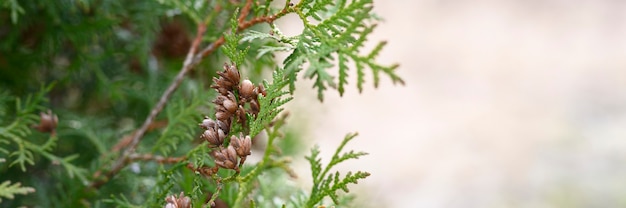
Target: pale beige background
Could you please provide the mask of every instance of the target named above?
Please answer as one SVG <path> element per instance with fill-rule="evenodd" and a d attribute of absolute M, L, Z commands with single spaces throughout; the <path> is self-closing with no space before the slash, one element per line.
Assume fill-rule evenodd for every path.
<path fill-rule="evenodd" d="M 626 207 L 626 1 L 580 0 L 478 0 L 470 1 L 450 0 L 379 1 L 375 2 L 375 11 L 386 19 L 371 38 L 370 46 L 381 39 L 390 41 L 378 60 L 383 63 L 401 63 L 398 73 L 406 79 L 406 86 L 394 86 L 384 77 L 380 89 L 373 89 L 370 82 L 364 93 L 360 95 L 352 85 L 342 99 L 334 91 L 328 92 L 324 103 L 317 103 L 310 82 L 301 84 L 295 104 L 290 107 L 296 116 L 302 113 L 312 119 L 303 125 L 307 126 L 311 143 L 321 144 L 326 160 L 345 133 L 357 131 L 361 134 L 348 148 L 367 151 L 371 155 L 338 167 L 342 170 L 367 170 L 373 175 L 353 189 L 372 207 Z M 306 166 L 301 160 L 299 172 L 308 177 Z"/>

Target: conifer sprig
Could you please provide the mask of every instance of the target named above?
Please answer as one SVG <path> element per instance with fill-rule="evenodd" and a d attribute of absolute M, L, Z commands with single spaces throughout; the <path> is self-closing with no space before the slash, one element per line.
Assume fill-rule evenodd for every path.
<path fill-rule="evenodd" d="M 304 73 L 304 77 L 315 80 L 313 87 L 317 89 L 319 99 L 323 100 L 323 92 L 329 88 L 336 88 L 342 96 L 345 91 L 345 87 L 348 83 L 349 64 L 352 62 L 356 68 L 356 85 L 361 93 L 365 82 L 365 67 L 371 69 L 375 88 L 379 85 L 380 71 L 389 76 L 394 84 L 404 84 L 404 81 L 394 72 L 398 65 L 384 65 L 377 63 L 375 59 L 385 43 L 381 42 L 368 55 L 360 55 L 361 49 L 367 37 L 375 27 L 375 16 L 372 12 L 373 5 L 371 0 L 339 1 L 335 2 L 328 0 L 303 0 L 287 10 L 296 13 L 304 24 L 304 29 L 301 34 L 295 37 L 285 38 L 273 28 L 274 35 L 267 35 L 257 32 L 251 32 L 244 34 L 244 41 L 267 38 L 276 40 L 279 46 L 264 46 L 258 52 L 260 56 L 266 53 L 272 53 L 282 51 L 293 51 L 283 62 L 287 77 L 292 77 L 294 82 L 296 74 L 302 70 L 305 63 L 309 64 Z M 327 70 L 338 65 L 338 82 Z M 290 92 L 294 91 L 293 81 L 290 85 Z M 315 24 L 312 20 L 320 22 Z"/>
<path fill-rule="evenodd" d="M 42 111 L 45 109 L 43 105 L 47 100 L 45 96 L 47 92 L 49 92 L 53 85 L 48 86 L 43 88 L 36 93 L 28 96 L 23 103 L 21 98 L 15 98 L 15 114 L 11 121 L 11 119 L 4 116 L 0 118 L 0 122 L 12 121 L 4 126 L 0 126 L 0 145 L 4 144 L 6 147 L 0 146 L 0 154 L 7 154 L 12 160 L 9 164 L 10 166 L 19 165 L 22 171 L 26 171 L 26 164 L 34 165 L 34 151 L 39 150 L 48 151 L 48 147 L 56 140 L 51 139 L 47 142 L 40 146 L 33 143 L 29 142 L 28 137 L 32 132 L 32 128 L 38 121 L 40 117 L 38 116 L 37 111 Z"/>
<path fill-rule="evenodd" d="M 262 82 L 265 88 L 267 93 L 265 96 L 259 96 L 259 100 L 260 110 L 255 120 L 250 119 L 248 120 L 253 121 L 249 124 L 250 128 L 250 135 L 255 136 L 264 128 L 277 117 L 279 113 L 283 111 L 282 106 L 293 99 L 292 97 L 282 97 L 290 93 L 286 90 L 282 90 L 290 83 L 289 77 L 285 77 L 284 69 L 278 68 L 273 72 L 273 80 L 271 84 L 266 81 Z"/>
<path fill-rule="evenodd" d="M 198 124 L 194 121 L 198 120 L 199 116 L 197 112 L 199 107 L 203 104 L 204 99 L 200 99 L 201 96 L 195 95 L 189 102 L 184 99 L 178 99 L 178 102 L 173 104 L 166 109 L 166 115 L 168 119 L 168 125 L 166 126 L 158 140 L 153 144 L 152 152 L 159 152 L 165 156 L 168 156 L 172 151 L 177 149 L 180 144 L 185 140 L 192 140 Z"/>
<path fill-rule="evenodd" d="M 366 172 L 359 171 L 355 173 L 348 172 L 343 178 L 339 172 L 327 174 L 336 165 L 350 159 L 357 159 L 362 156 L 367 155 L 367 153 L 350 151 L 346 153 L 341 154 L 342 150 L 348 142 L 358 135 L 355 133 L 353 134 L 348 134 L 337 149 L 331 160 L 326 167 L 322 168 L 321 158 L 319 158 L 319 147 L 315 146 L 311 151 L 311 155 L 306 157 L 311 166 L 313 185 L 308 201 L 306 203 L 306 207 L 313 207 L 321 202 L 326 197 L 332 198 L 334 204 L 339 204 L 339 196 L 337 193 L 338 189 L 347 193 L 349 190 L 347 186 L 349 184 L 354 184 L 358 183 L 358 180 L 368 177 L 370 174 Z"/>
<path fill-rule="evenodd" d="M 35 192 L 35 189 L 31 187 L 26 187 L 21 185 L 19 182 L 11 184 L 11 181 L 5 181 L 0 184 L 0 202 L 2 202 L 2 198 L 13 199 L 15 194 L 19 194 L 23 195 Z"/>

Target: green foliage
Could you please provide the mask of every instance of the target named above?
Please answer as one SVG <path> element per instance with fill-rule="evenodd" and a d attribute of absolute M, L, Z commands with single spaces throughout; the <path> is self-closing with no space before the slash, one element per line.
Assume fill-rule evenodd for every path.
<path fill-rule="evenodd" d="M 0 144 L 15 148 L 12 150 L 8 150 L 0 146 L 0 153 L 6 154 L 13 159 L 10 165 L 19 165 L 22 171 L 26 171 L 26 164 L 34 165 L 34 156 L 33 151 L 37 150 L 41 150 L 45 151 L 49 147 L 55 143 L 53 141 L 39 146 L 29 142 L 27 137 L 32 133 L 31 126 L 35 125 L 39 120 L 38 111 L 42 111 L 45 109 L 43 103 L 47 101 L 44 95 L 51 89 L 52 85 L 48 87 L 44 88 L 34 95 L 29 95 L 23 103 L 21 99 L 17 98 L 14 100 L 15 106 L 15 115 L 10 115 L 14 118 L 8 118 L 4 114 L 0 119 L 5 125 L 0 127 Z M 6 105 L 1 108 L 6 110 Z M 11 120 L 11 122 L 5 122 Z"/>
<path fill-rule="evenodd" d="M 333 7 L 333 1 L 316 1 L 310 0 L 300 2 L 293 8 L 302 21 L 305 27 L 301 35 L 297 36 L 297 41 L 283 42 L 294 48 L 292 53 L 284 60 L 285 67 L 289 73 L 296 73 L 300 71 L 305 63 L 309 64 L 304 76 L 315 80 L 314 87 L 318 89 L 318 98 L 323 101 L 323 93 L 328 87 L 337 88 L 341 96 L 345 91 L 349 69 L 348 64 L 351 59 L 357 69 L 357 88 L 362 92 L 364 81 L 364 68 L 367 67 L 371 69 L 375 86 L 378 86 L 380 72 L 387 74 L 393 82 L 403 84 L 403 80 L 394 72 L 398 65 L 385 66 L 375 62 L 376 57 L 384 45 L 383 41 L 374 49 L 366 55 L 359 55 L 367 36 L 373 31 L 375 25 L 370 23 L 375 19 L 371 12 L 373 7 L 371 0 L 355 0 L 350 2 L 340 1 Z M 332 67 L 336 56 L 338 60 L 339 78 L 338 85 L 333 77 L 327 70 Z M 309 16 L 320 23 L 316 24 L 310 21 Z M 287 48 L 275 49 L 282 50 Z"/>
<path fill-rule="evenodd" d="M 154 188 L 150 194 L 149 201 L 144 205 L 147 207 L 158 207 L 164 204 L 164 200 L 169 192 L 175 185 L 175 173 L 176 167 L 173 167 L 168 170 L 161 170 L 159 175 L 159 179 Z"/>
<path fill-rule="evenodd" d="M 30 137 L 32 137 L 32 132 L 31 128 L 40 120 L 37 111 L 43 112 L 44 108 L 43 103 L 47 101 L 45 94 L 50 91 L 53 85 L 43 88 L 36 94 L 27 96 L 24 102 L 18 98 L 15 99 L 15 114 L 13 120 L 0 128 L 0 144 L 4 144 L 7 148 L 0 147 L 0 155 L 5 154 L 9 156 L 10 166 L 18 165 L 24 173 L 26 170 L 26 164 L 35 165 L 35 156 L 39 155 L 53 162 L 59 164 L 66 169 L 68 175 L 72 178 L 76 176 L 83 181 L 87 181 L 85 176 L 86 170 L 72 164 L 71 161 L 76 159 L 79 156 L 75 154 L 64 157 L 57 156 L 51 153 L 58 139 L 53 133 L 44 143 L 40 144 L 35 143 Z M 8 121 L 6 117 L 0 117 L 1 120 Z"/>
<path fill-rule="evenodd" d="M 225 55 L 237 66 L 241 66 L 245 59 L 247 53 L 248 53 L 247 49 L 243 50 L 238 50 L 239 43 L 242 39 L 242 35 L 238 33 L 238 20 L 239 10 L 236 10 L 230 19 L 230 32 L 224 36 L 226 43 L 222 48 Z"/>
<path fill-rule="evenodd" d="M 15 194 L 21 194 L 23 195 L 35 192 L 35 188 L 21 186 L 21 184 L 20 183 L 16 183 L 12 184 L 11 183 L 10 181 L 4 181 L 4 182 L 0 184 L 0 202 L 2 202 L 2 198 L 13 199 Z"/>
<path fill-rule="evenodd" d="M 295 4 L 289 1 L 279 7 L 270 1 L 204 1 L 200 0 L 116 1 L 110 0 L 92 1 L 27 2 L 8 0 L 0 4 L 0 8 L 6 15 L 0 17 L 0 55 L 0 174 L 5 182 L 0 185 L 0 196 L 11 200 L 2 200 L 2 207 L 37 206 L 66 207 L 163 207 L 166 197 L 183 193 L 190 198 L 194 207 L 203 207 L 212 202 L 224 203 L 229 207 L 313 207 L 330 199 L 337 205 L 346 205 L 350 198 L 338 191 L 348 192 L 348 185 L 368 176 L 366 172 L 341 174 L 331 170 L 339 163 L 365 155 L 361 152 L 342 152 L 344 147 L 356 134 L 348 135 L 327 165 L 323 166 L 316 146 L 307 158 L 311 164 L 314 187 L 309 193 L 285 177 L 296 177 L 290 167 L 291 156 L 301 156 L 296 144 L 303 131 L 291 129 L 284 134 L 288 121 L 283 107 L 292 100 L 298 76 L 315 80 L 314 86 L 321 101 L 325 90 L 335 87 L 341 96 L 345 93 L 351 68 L 356 69 L 356 86 L 361 92 L 365 82 L 366 70 L 370 70 L 374 85 L 378 86 L 380 73 L 387 74 L 395 84 L 403 82 L 395 73 L 396 65 L 383 65 L 374 61 L 385 44 L 381 42 L 369 52 L 362 53 L 367 38 L 375 28 L 377 18 L 372 12 L 372 0 L 302 0 Z M 216 95 L 210 87 L 212 79 L 225 61 L 235 64 L 243 77 L 262 84 L 264 90 L 258 90 L 258 109 L 253 109 L 252 101 L 242 105 L 247 111 L 234 120 L 223 147 L 210 146 L 198 137 L 202 132 L 198 125 L 204 115 L 215 115 L 216 107 L 210 102 Z M 212 152 L 229 146 L 230 136 L 251 136 L 255 142 L 266 142 L 252 149 L 254 157 L 261 156 L 257 163 L 239 157 L 237 169 L 217 168 Z M 282 34 L 277 20 L 289 14 L 296 14 L 304 26 L 302 33 L 291 37 Z M 49 110 L 60 119 L 54 133 L 33 131 L 40 120 L 40 114 Z M 162 93 L 171 89 L 178 90 L 173 94 L 166 94 L 163 112 L 159 109 Z M 183 65 L 192 69 L 178 78 Z M 283 53 L 288 57 L 277 62 L 274 57 Z M 38 90 L 39 83 L 56 83 L 42 88 Z M 193 57 L 192 65 L 183 61 L 186 57 Z M 187 54 L 190 46 L 194 48 L 195 54 Z M 158 112 L 155 117 L 149 117 L 152 112 Z M 139 134 L 139 140 L 129 140 Z M 36 189 L 37 193 L 25 195 Z M 330 70 L 336 67 L 338 74 Z M 191 37 L 199 31 L 198 37 Z"/>
<path fill-rule="evenodd" d="M 311 151 L 311 155 L 306 157 L 311 166 L 313 181 L 313 185 L 311 193 L 307 202 L 306 203 L 306 207 L 312 207 L 318 204 L 326 197 L 330 197 L 335 204 L 340 204 L 339 196 L 337 193 L 338 189 L 345 192 L 349 192 L 347 185 L 351 183 L 356 184 L 361 179 L 367 178 L 370 174 L 366 172 L 359 171 L 355 173 L 349 172 L 344 176 L 342 178 L 339 172 L 329 174 L 329 171 L 336 165 L 350 159 L 357 159 L 362 156 L 367 155 L 367 153 L 350 151 L 346 153 L 341 154 L 341 152 L 347 143 L 358 135 L 355 133 L 353 134 L 348 134 L 337 149 L 328 165 L 322 169 L 321 157 L 319 158 L 320 149 L 316 146 Z"/>
<path fill-rule="evenodd" d="M 164 129 L 161 135 L 155 143 L 152 149 L 152 153 L 159 152 L 167 157 L 170 154 L 172 150 L 176 150 L 185 140 L 188 142 L 192 140 L 195 134 L 197 127 L 197 121 L 201 118 L 198 112 L 198 108 L 208 101 L 200 95 L 194 95 L 189 102 L 185 99 L 176 99 L 178 102 L 172 104 L 165 110 L 168 124 Z"/>
<path fill-rule="evenodd" d="M 269 85 L 265 80 L 263 84 L 265 87 L 267 92 L 267 96 L 259 96 L 259 102 L 261 107 L 259 113 L 255 119 L 248 119 L 252 122 L 249 124 L 250 128 L 250 135 L 255 136 L 271 122 L 277 117 L 279 113 L 283 111 L 282 106 L 293 99 L 292 97 L 284 98 L 281 97 L 289 93 L 286 91 L 282 90 L 290 83 L 288 77 L 285 77 L 283 69 L 277 68 L 273 73 L 273 82 Z"/>

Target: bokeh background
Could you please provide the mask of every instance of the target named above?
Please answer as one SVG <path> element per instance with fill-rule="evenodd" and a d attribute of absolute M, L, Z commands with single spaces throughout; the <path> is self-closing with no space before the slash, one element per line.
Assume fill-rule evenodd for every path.
<path fill-rule="evenodd" d="M 300 90 L 308 96 L 300 96 L 290 110 L 303 113 L 313 120 L 303 124 L 308 129 L 309 145 L 316 143 L 322 147 L 322 154 L 327 160 L 345 133 L 357 131 L 361 134 L 348 148 L 370 152 L 368 157 L 339 166 L 341 170 L 367 170 L 373 175 L 354 188 L 365 206 L 373 207 L 626 207 L 626 2 L 617 0 L 482 0 L 468 1 L 446 0 L 405 0 L 401 1 L 375 1 L 375 10 L 384 20 L 370 39 L 370 46 L 383 39 L 389 42 L 379 58 L 382 63 L 401 63 L 398 73 L 406 80 L 406 86 L 393 86 L 389 80 L 384 80 L 378 90 L 369 85 L 362 95 L 352 86 L 341 99 L 336 92 L 328 93 L 323 103 L 316 102 L 314 91 Z M 306 163 L 302 162 L 301 174 L 308 176 Z M 294 25 L 283 30 L 295 32 L 301 30 Z M 300 89 L 309 88 L 312 83 L 303 82 Z"/>

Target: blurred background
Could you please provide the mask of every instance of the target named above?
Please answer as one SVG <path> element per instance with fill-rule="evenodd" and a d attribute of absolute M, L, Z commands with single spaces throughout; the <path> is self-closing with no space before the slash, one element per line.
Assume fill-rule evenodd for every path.
<path fill-rule="evenodd" d="M 348 148 L 369 152 L 370 156 L 343 164 L 342 170 L 367 170 L 373 175 L 355 187 L 366 207 L 626 207 L 626 46 L 626 2 L 613 0 L 586 1 L 556 0 L 486 0 L 466 1 L 444 0 L 399 1 L 375 1 L 375 10 L 384 19 L 370 39 L 370 46 L 383 39 L 389 42 L 379 58 L 382 63 L 401 63 L 398 73 L 406 80 L 406 86 L 393 86 L 387 78 L 377 90 L 368 84 L 362 95 L 351 86 L 342 99 L 334 92 L 328 93 L 323 104 L 316 102 L 313 90 L 301 90 L 306 96 L 300 96 L 291 109 L 314 118 L 307 124 L 310 138 L 322 146 L 322 154 L 327 160 L 345 133 L 357 131 L 361 134 Z M 303 82 L 300 89 L 310 88 L 312 83 Z M 304 164 L 301 175 L 309 176 Z M 295 26 L 284 30 L 301 31 Z"/>

